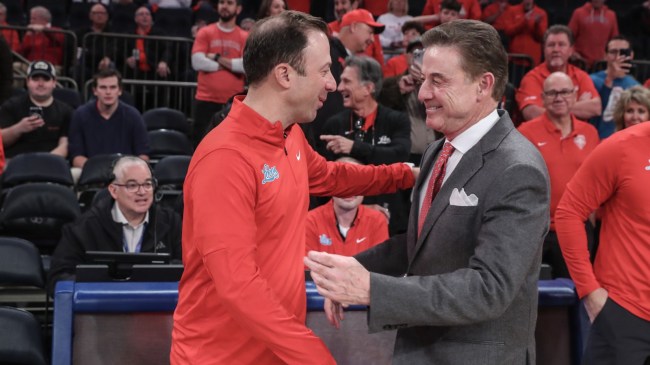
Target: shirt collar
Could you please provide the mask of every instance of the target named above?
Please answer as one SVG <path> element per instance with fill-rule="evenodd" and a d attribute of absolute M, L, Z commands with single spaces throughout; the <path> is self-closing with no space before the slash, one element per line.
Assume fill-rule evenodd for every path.
<path fill-rule="evenodd" d="M 128 221 L 120 209 L 117 201 L 115 201 L 111 210 L 111 215 L 114 222 L 124 225 L 129 225 Z M 149 219 L 149 211 L 147 211 L 144 220 L 137 226 L 133 228 L 136 228 L 143 224 L 148 223 Z"/>
<path fill-rule="evenodd" d="M 477 144 L 480 139 L 497 123 L 500 118 L 496 109 L 478 122 L 460 134 L 450 142 L 454 148 L 456 150 L 464 154 Z"/>

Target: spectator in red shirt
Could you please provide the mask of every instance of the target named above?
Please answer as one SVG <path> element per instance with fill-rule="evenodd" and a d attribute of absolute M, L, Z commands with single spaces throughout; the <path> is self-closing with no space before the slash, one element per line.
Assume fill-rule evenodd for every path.
<path fill-rule="evenodd" d="M 334 12 L 336 20 L 327 24 L 332 36 L 338 37 L 343 27 L 343 19 L 345 14 L 358 8 L 358 0 L 335 0 L 334 3 L 335 10 Z M 373 36 L 372 42 L 368 43 L 364 49 L 360 51 L 352 50 L 353 54 L 364 54 L 375 59 L 383 66 L 384 64 L 384 57 L 380 39 L 379 32 Z M 368 10 L 361 9 L 366 12 Z"/>
<path fill-rule="evenodd" d="M 44 60 L 49 62 L 56 66 L 61 66 L 63 61 L 64 43 L 65 38 L 63 33 L 48 31 L 61 29 L 51 26 L 51 14 L 49 10 L 42 6 L 36 6 L 30 9 L 30 22 L 27 27 L 30 29 L 25 33 L 22 41 L 20 53 L 26 58 L 31 61 L 40 60 Z"/>
<path fill-rule="evenodd" d="M 417 22 L 413 21 L 410 21 L 405 23 L 402 27 L 403 38 L 402 42 L 406 52 L 390 59 L 386 63 L 383 68 L 384 79 L 385 78 L 396 76 L 404 74 L 407 70 L 410 63 L 410 58 L 412 55 L 412 51 L 416 49 L 415 45 L 419 38 L 424 32 L 423 26 Z M 419 47 L 421 49 L 421 42 Z"/>
<path fill-rule="evenodd" d="M 4 36 L 5 39 L 12 51 L 19 52 L 20 50 L 20 39 L 17 31 L 13 29 L 2 29 L 0 35 Z M 7 23 L 6 19 L 7 13 L 7 9 L 4 4 L 0 3 L 0 26 L 12 26 Z"/>
<path fill-rule="evenodd" d="M 593 62 L 601 60 L 605 57 L 605 51 L 607 43 L 613 37 L 619 34 L 618 25 L 616 14 L 605 5 L 605 0 L 592 0 L 586 2 L 583 6 L 578 8 L 573 12 L 569 25 L 575 37 L 575 51 L 574 56 L 586 62 L 586 67 L 591 67 Z"/>
<path fill-rule="evenodd" d="M 571 30 L 567 27 L 562 25 L 554 25 L 547 30 L 543 38 L 545 61 L 525 75 L 516 94 L 516 100 L 525 120 L 529 120 L 544 114 L 544 109 L 541 97 L 543 89 L 543 82 L 551 73 L 559 71 L 568 74 L 578 89 L 578 100 L 573 106 L 571 112 L 581 120 L 586 120 L 601 114 L 602 107 L 599 94 L 588 74 L 568 62 L 573 50 L 573 38 Z"/>
<path fill-rule="evenodd" d="M 459 14 L 460 18 L 465 19 L 469 19 L 480 20 L 482 12 L 481 7 L 478 0 L 459 0 L 461 7 Z M 444 0 L 427 0 L 427 1 L 423 8 L 422 15 L 442 15 L 441 12 L 442 9 L 441 4 Z M 443 23 L 441 19 L 434 19 L 433 26 Z"/>
<path fill-rule="evenodd" d="M 519 131 L 537 147 L 545 161 L 549 172 L 551 191 L 551 203 L 550 208 L 551 220 L 550 229 L 544 240 L 542 262 L 549 264 L 553 270 L 553 277 L 569 277 L 569 273 L 564 262 L 555 231 L 554 216 L 555 210 L 568 182 L 591 151 L 596 147 L 599 142 L 598 132 L 591 124 L 579 120 L 569 112 L 576 101 L 576 88 L 569 77 L 561 72 L 555 72 L 548 76 L 544 82 L 544 90 L 542 96 L 545 109 L 544 114 L 520 125 Z"/>
<path fill-rule="evenodd" d="M 347 197 L 333 197 L 328 203 L 310 211 L 307 217 L 307 233 L 305 254 L 311 250 L 326 252 L 347 256 L 353 256 L 388 239 L 389 237 L 387 216 L 388 210 L 379 206 L 375 209 L 361 204 L 364 197 L 358 195 Z M 336 161 L 355 164 L 361 164 L 358 160 L 348 157 L 342 157 Z"/>
<path fill-rule="evenodd" d="M 510 6 L 507 13 L 501 18 L 505 18 L 504 34 L 508 37 L 508 51 L 511 53 L 526 54 L 532 57 L 534 66 L 539 64 L 541 60 L 542 50 L 542 41 L 545 33 L 548 27 L 548 17 L 546 11 L 534 4 L 534 0 L 524 0 L 521 4 Z"/>
<path fill-rule="evenodd" d="M 576 288 L 592 324 L 583 357 L 583 364 L 596 365 L 623 364 L 647 364 L 650 357 L 650 235 L 650 164 L 650 123 L 642 123 L 613 134 L 602 142 L 587 158 L 568 184 L 557 208 L 555 217 L 560 246 Z M 592 265 L 583 226 L 584 222 L 593 210 L 598 208 L 602 221 L 599 246 Z"/>

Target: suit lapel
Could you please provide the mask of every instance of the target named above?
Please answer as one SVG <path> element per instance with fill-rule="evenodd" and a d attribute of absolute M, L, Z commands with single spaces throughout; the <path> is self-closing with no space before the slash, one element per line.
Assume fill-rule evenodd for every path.
<path fill-rule="evenodd" d="M 409 242 L 415 242 L 414 248 L 409 245 L 409 261 L 413 260 L 438 219 L 445 210 L 449 204 L 449 198 L 454 188 L 462 189 L 473 176 L 479 172 L 483 165 L 484 155 L 497 148 L 503 139 L 514 127 L 508 115 L 500 112 L 500 119 L 481 140 L 464 155 L 448 179 L 447 179 L 434 199 L 430 208 L 423 226 L 421 234 L 417 237 L 417 220 L 414 228 L 410 226 L 413 230 L 409 232 L 414 232 L 413 238 L 418 237 Z M 428 162 L 427 174 L 430 172 L 433 162 Z M 419 215 L 419 207 L 414 204 L 418 210 L 415 214 L 417 219 Z M 436 148 L 436 153 L 441 147 L 443 140 Z M 419 188 L 416 192 L 417 197 L 419 200 Z M 422 184 L 421 173 L 420 180 L 419 187 Z M 414 194 L 414 202 L 420 201 L 416 199 Z"/>

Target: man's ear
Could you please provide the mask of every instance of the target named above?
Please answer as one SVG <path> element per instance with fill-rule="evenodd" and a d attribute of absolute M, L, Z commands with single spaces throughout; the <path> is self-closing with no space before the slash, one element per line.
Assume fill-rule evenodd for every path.
<path fill-rule="evenodd" d="M 273 71 L 273 74 L 278 84 L 285 88 L 289 88 L 291 82 L 292 74 L 292 70 L 289 65 L 285 63 L 281 63 L 276 66 Z"/>
<path fill-rule="evenodd" d="M 116 199 L 117 193 L 117 188 L 115 185 L 111 184 L 109 184 L 107 188 L 109 193 L 113 199 Z"/>
<path fill-rule="evenodd" d="M 491 98 L 492 91 L 494 88 L 495 82 L 495 78 L 493 74 L 489 72 L 486 72 L 479 76 L 478 89 L 478 96 L 482 98 L 485 97 Z"/>

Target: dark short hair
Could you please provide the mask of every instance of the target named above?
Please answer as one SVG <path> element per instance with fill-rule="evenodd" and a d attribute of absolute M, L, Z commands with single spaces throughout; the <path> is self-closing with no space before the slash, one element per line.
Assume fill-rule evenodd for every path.
<path fill-rule="evenodd" d="M 570 45 L 574 45 L 574 38 L 573 34 L 571 30 L 568 26 L 559 24 L 558 24 L 550 26 L 544 34 L 542 46 L 545 46 L 547 40 L 550 35 L 561 34 L 566 34 L 568 38 Z"/>
<path fill-rule="evenodd" d="M 425 30 L 424 26 L 420 23 L 416 21 L 408 21 L 403 24 L 401 28 L 401 32 L 404 33 L 409 30 L 416 30 L 421 36 L 425 31 Z"/>
<path fill-rule="evenodd" d="M 263 19 L 256 24 L 249 35 L 244 48 L 243 57 L 243 64 L 249 85 L 254 85 L 264 80 L 279 63 L 287 63 L 301 75 L 305 75 L 305 63 L 303 50 L 308 46 L 308 32 L 313 31 L 327 34 L 327 25 L 323 20 L 307 14 L 295 11 L 286 11 L 276 16 Z"/>
<path fill-rule="evenodd" d="M 508 79 L 508 58 L 497 31 L 491 26 L 480 21 L 463 19 L 439 25 L 427 31 L 422 37 L 422 42 L 425 48 L 435 46 L 454 47 L 458 50 L 461 57 L 461 66 L 466 75 L 475 80 L 486 71 L 494 74 L 495 81 L 492 96 L 494 100 L 500 101 L 504 93 Z"/>
<path fill-rule="evenodd" d="M 92 84 L 93 88 L 97 88 L 98 81 L 99 79 L 103 79 L 111 77 L 117 77 L 118 83 L 119 88 L 122 89 L 122 77 L 120 73 L 120 72 L 115 69 L 111 68 L 109 68 L 100 71 L 93 75 L 93 80 Z"/>
<path fill-rule="evenodd" d="M 445 9 L 452 10 L 458 12 L 462 11 L 461 10 L 462 6 L 457 0 L 443 0 L 440 5 L 441 9 Z"/>
<path fill-rule="evenodd" d="M 623 35 L 619 35 L 621 34 L 617 35 L 608 40 L 605 46 L 605 49 L 606 53 L 609 49 L 609 46 L 610 42 L 617 40 L 627 42 L 629 45 L 631 49 L 632 47 L 632 43 L 628 38 Z"/>
<path fill-rule="evenodd" d="M 383 77 L 381 65 L 373 58 L 366 56 L 348 56 L 345 60 L 346 67 L 352 67 L 356 68 L 358 76 L 360 82 L 366 84 L 371 82 L 374 86 L 374 90 L 372 94 L 373 99 L 377 99 L 381 90 Z"/>

